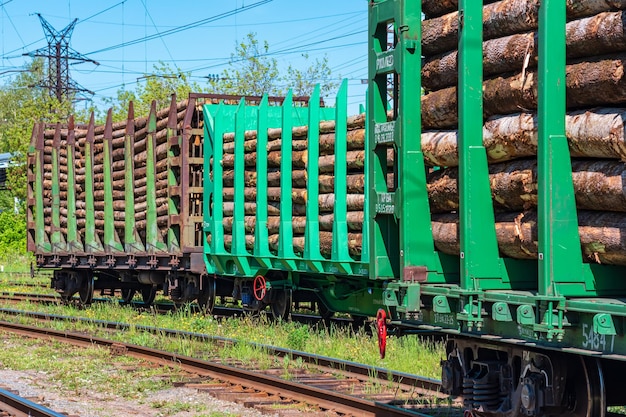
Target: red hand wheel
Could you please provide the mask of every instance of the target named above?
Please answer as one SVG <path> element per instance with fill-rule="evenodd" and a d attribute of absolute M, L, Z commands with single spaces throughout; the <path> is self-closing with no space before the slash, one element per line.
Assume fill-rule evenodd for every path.
<path fill-rule="evenodd" d="M 378 342 L 381 360 L 385 358 L 386 349 L 387 327 L 386 318 L 387 318 L 385 310 L 379 309 L 376 316 L 376 321 L 378 337 Z"/>
<path fill-rule="evenodd" d="M 260 301 L 265 297 L 267 290 L 266 280 L 263 276 L 259 275 L 254 278 L 253 285 L 253 294 L 255 298 L 259 301 Z"/>

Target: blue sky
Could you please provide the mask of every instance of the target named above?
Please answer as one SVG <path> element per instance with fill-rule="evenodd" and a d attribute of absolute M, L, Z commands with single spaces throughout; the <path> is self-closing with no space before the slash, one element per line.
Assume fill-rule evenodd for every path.
<path fill-rule="evenodd" d="M 207 1 L 175 0 L 104 0 L 96 1 L 74 0 L 0 0 L 0 84 L 7 82 L 30 58 L 21 55 L 47 46 L 38 12 L 58 31 L 64 28 L 75 18 L 79 19 L 69 43 L 74 50 L 100 63 L 98 67 L 90 63 L 70 65 L 72 78 L 84 87 L 95 92 L 94 101 L 101 108 L 103 98 L 113 97 L 121 86 L 131 89 L 142 80 L 138 78 L 152 71 L 153 64 L 163 61 L 191 72 L 194 80 L 204 85 L 206 76 L 222 73 L 236 44 L 250 32 L 255 32 L 258 40 L 269 42 L 270 56 L 276 58 L 281 69 L 290 64 L 302 68 L 306 66 L 301 57 L 302 53 L 308 53 L 311 59 L 327 57 L 334 76 L 349 79 L 350 109 L 353 114 L 364 101 L 365 87 L 360 80 L 367 78 L 367 0 L 321 0 L 317 1 L 285 0 L 211 0 Z"/>

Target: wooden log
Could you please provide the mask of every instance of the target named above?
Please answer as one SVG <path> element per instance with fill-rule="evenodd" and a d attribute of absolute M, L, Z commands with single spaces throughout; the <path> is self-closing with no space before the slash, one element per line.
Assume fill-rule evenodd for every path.
<path fill-rule="evenodd" d="M 566 51 L 570 64 L 573 59 L 626 51 L 626 11 L 600 13 L 594 16 L 569 22 L 566 27 Z M 483 45 L 483 72 L 485 77 L 516 71 L 522 68 L 530 69 L 536 67 L 538 49 L 536 32 L 523 33 L 486 41 Z M 423 86 L 429 90 L 436 90 L 457 84 L 457 50 L 426 59 L 422 69 L 422 78 Z"/>
<path fill-rule="evenodd" d="M 363 223 L 363 211 L 358 212 L 347 212 L 347 222 L 348 230 L 354 232 L 361 232 Z M 333 231 L 334 214 L 319 215 L 319 226 L 321 231 Z M 306 217 L 298 216 L 294 216 L 291 222 L 293 228 L 293 232 L 299 234 L 304 234 L 306 226 Z M 267 228 L 270 234 L 275 234 L 279 233 L 280 227 L 280 216 L 268 216 Z M 244 224 L 246 233 L 253 234 L 256 226 L 256 216 L 244 216 Z M 224 232 L 228 234 L 232 234 L 234 219 L 233 217 L 225 217 L 223 220 Z"/>
<path fill-rule="evenodd" d="M 483 12 L 484 40 L 486 40 L 537 29 L 538 25 L 538 18 L 539 0 L 504 0 L 495 3 L 484 5 Z M 429 56 L 456 49 L 458 42 L 459 20 L 458 12 L 454 11 L 440 17 L 423 21 L 422 34 L 422 55 Z M 589 16 L 603 12 L 626 8 L 626 0 L 613 1 L 609 0 L 568 0 L 566 4 L 568 20 Z"/>
<path fill-rule="evenodd" d="M 626 2 L 623 0 L 595 0 L 577 1 L 567 0 L 568 11 L 568 16 L 572 18 L 592 15 L 604 11 L 626 8 Z M 458 10 L 458 0 L 423 0 L 422 11 L 428 19 Z M 494 3 L 496 0 L 483 0 L 484 4 Z"/>
<path fill-rule="evenodd" d="M 626 109 L 601 108 L 587 111 L 577 111 L 566 114 L 566 132 L 572 157 L 606 158 L 626 160 L 626 138 L 623 134 L 626 130 Z M 537 152 L 537 120 L 533 114 L 520 113 L 514 115 L 496 116 L 486 121 L 483 130 L 483 142 L 486 149 L 489 162 L 505 161 L 517 158 L 535 156 Z M 458 166 L 457 131 L 429 131 L 422 134 L 421 143 L 426 163 L 431 166 Z"/>
<path fill-rule="evenodd" d="M 623 238 L 626 233 L 626 216 L 622 213 L 586 211 L 582 210 L 578 212 L 579 230 L 584 262 L 620 265 L 626 265 L 626 242 Z M 500 251 L 504 256 L 519 259 L 537 259 L 538 248 L 537 219 L 535 211 L 522 213 L 501 213 L 496 216 L 496 234 Z M 433 216 L 432 223 L 433 236 L 436 248 L 445 253 L 459 255 L 458 224 L 458 214 L 438 214 Z"/>
<path fill-rule="evenodd" d="M 362 235 L 358 233 L 349 233 L 347 243 L 350 255 L 357 258 L 361 253 L 362 245 Z M 323 256 L 330 257 L 332 250 L 332 232 L 320 232 L 320 251 Z M 295 254 L 302 254 L 304 251 L 305 241 L 303 236 L 294 236 L 292 241 Z M 271 250 L 275 252 L 278 250 L 279 240 L 279 234 L 269 235 L 269 245 Z M 253 235 L 245 235 L 247 250 L 252 250 L 254 246 L 255 238 Z M 228 251 L 232 246 L 232 235 L 224 235 L 224 245 Z M 211 237 L 209 237 L 208 239 L 210 244 Z"/>
<path fill-rule="evenodd" d="M 365 179 L 364 174 L 349 174 L 346 176 L 347 192 L 351 194 L 364 193 L 364 183 Z M 316 180 L 319 184 L 319 193 L 334 193 L 334 175 L 330 175 L 320 174 Z M 295 170 L 291 172 L 292 186 L 296 188 L 307 188 L 307 170 Z M 246 170 L 244 173 L 244 183 L 246 187 L 257 187 L 256 171 L 250 171 Z M 268 180 L 267 185 L 273 187 L 280 187 L 280 171 L 268 172 Z M 223 182 L 224 187 L 234 187 L 234 171 L 228 170 L 224 171 Z M 388 173 L 388 187 L 393 188 L 394 180 L 393 173 Z"/>
<path fill-rule="evenodd" d="M 619 54 L 615 56 L 600 58 L 575 64 L 567 65 L 566 87 L 568 108 L 580 108 L 592 106 L 620 104 L 626 102 L 626 54 Z M 499 115 L 514 113 L 527 109 L 535 109 L 537 97 L 537 80 L 535 71 L 528 71 L 522 80 L 521 74 L 505 77 L 498 77 L 486 80 L 483 85 L 484 109 L 485 118 L 498 114 Z M 422 116 L 424 129 L 437 129 L 455 127 L 457 123 L 457 112 L 456 87 L 450 87 L 422 96 Z"/>
<path fill-rule="evenodd" d="M 347 131 L 347 142 L 348 150 L 359 150 L 364 149 L 365 133 L 365 128 L 356 128 Z M 334 153 L 335 133 L 330 133 L 320 134 L 318 139 L 320 154 L 325 155 Z M 257 146 L 256 131 L 254 131 L 255 138 L 244 141 L 244 148 L 245 152 L 256 152 Z M 281 150 L 282 142 L 281 137 L 268 142 L 266 149 L 268 152 Z M 307 139 L 293 140 L 292 149 L 295 151 L 307 150 L 308 143 Z M 223 145 L 224 153 L 234 153 L 234 142 L 228 142 Z"/>
<path fill-rule="evenodd" d="M 577 205 L 579 209 L 603 211 L 615 211 L 626 212 L 626 163 L 608 160 L 572 160 L 572 177 Z M 537 206 L 537 169 L 536 160 L 520 160 L 489 165 L 489 176 L 494 206 L 497 210 L 519 211 L 531 209 Z M 459 209 L 458 190 L 458 170 L 454 168 L 447 168 L 430 173 L 428 180 L 428 194 L 432 212 L 446 212 L 455 211 Z"/>
<path fill-rule="evenodd" d="M 349 130 L 360 128 L 364 128 L 365 124 L 365 113 L 348 117 L 347 124 Z M 319 127 L 320 133 L 333 133 L 335 130 L 335 121 L 331 120 L 332 121 L 321 121 Z M 306 137 L 308 134 L 308 126 L 295 126 L 292 130 L 292 136 L 299 138 Z M 282 128 L 270 128 L 268 131 L 268 139 L 277 139 L 282 137 Z M 244 133 L 245 140 L 257 139 L 257 130 L 249 130 Z M 224 134 L 223 139 L 224 143 L 233 142 L 235 136 L 234 132 L 228 132 Z"/>
<path fill-rule="evenodd" d="M 347 194 L 346 199 L 347 210 L 352 211 L 363 210 L 364 204 L 364 194 Z M 320 194 L 318 197 L 318 205 L 320 212 L 332 212 L 334 209 L 335 198 L 334 194 Z M 300 205 L 305 205 L 307 201 L 307 197 L 306 190 L 298 189 L 293 189 L 292 198 L 293 207 Z M 272 194 L 268 198 L 270 203 L 280 203 L 280 189 L 276 187 L 270 187 L 267 192 Z M 245 188 L 245 202 L 256 202 L 256 189 L 252 188 Z M 234 188 L 224 188 L 223 192 L 224 202 L 233 202 Z"/>
<path fill-rule="evenodd" d="M 362 170 L 364 166 L 365 155 L 364 150 L 347 151 L 347 164 L 348 170 Z M 334 172 L 335 159 L 334 155 L 324 155 L 319 157 L 319 168 L 320 172 Z M 292 164 L 295 169 L 303 169 L 307 167 L 308 152 L 304 151 L 296 151 L 292 153 L 293 160 Z M 282 153 L 279 151 L 268 152 L 268 168 L 280 168 L 281 158 Z M 234 168 L 234 154 L 223 154 L 222 165 L 224 169 L 230 169 Z M 244 158 L 246 167 L 255 167 L 257 158 L 256 152 L 245 154 Z M 388 164 L 391 165 L 394 157 L 393 149 L 388 149 Z"/>

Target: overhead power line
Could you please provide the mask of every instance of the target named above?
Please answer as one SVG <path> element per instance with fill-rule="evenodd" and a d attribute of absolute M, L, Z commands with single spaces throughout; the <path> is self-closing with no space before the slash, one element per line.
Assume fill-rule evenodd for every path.
<path fill-rule="evenodd" d="M 184 31 L 215 21 L 238 14 L 245 11 L 267 4 L 274 0 L 263 0 L 252 4 L 238 8 L 204 19 L 181 26 L 179 26 L 169 30 L 140 38 L 97 50 L 89 52 L 88 55 L 100 53 L 133 45 L 145 42 Z"/>

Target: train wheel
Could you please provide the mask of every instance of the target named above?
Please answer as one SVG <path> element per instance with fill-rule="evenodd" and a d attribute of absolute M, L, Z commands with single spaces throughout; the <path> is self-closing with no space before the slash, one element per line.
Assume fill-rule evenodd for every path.
<path fill-rule="evenodd" d="M 131 288 L 123 288 L 121 289 L 122 299 L 125 304 L 130 304 L 132 301 L 136 292 L 136 290 Z"/>
<path fill-rule="evenodd" d="M 286 320 L 289 316 L 291 311 L 292 299 L 292 290 L 272 290 L 272 301 L 270 307 L 273 319 L 277 321 L 282 320 Z"/>
<path fill-rule="evenodd" d="M 93 275 L 89 274 L 84 276 L 82 280 L 78 290 L 80 303 L 82 306 L 91 304 L 93 300 L 94 280 Z"/>
<path fill-rule="evenodd" d="M 143 301 L 145 307 L 149 307 L 154 301 L 156 294 L 157 290 L 157 286 L 149 284 L 145 285 L 142 285 L 141 290 L 142 301 Z"/>
<path fill-rule="evenodd" d="M 215 304 L 216 292 L 216 281 L 215 277 L 211 276 L 207 276 L 204 280 L 204 284 L 203 289 L 197 299 L 198 304 L 201 311 L 205 314 L 212 314 L 213 309 Z"/>
<path fill-rule="evenodd" d="M 582 356 L 577 358 L 579 364 L 567 368 L 574 372 L 567 377 L 566 398 L 568 410 L 563 416 L 582 417 L 605 417 L 607 405 L 606 402 L 606 392 L 604 382 L 604 377 L 601 365 L 598 359 Z"/>

